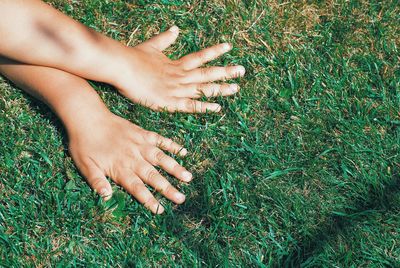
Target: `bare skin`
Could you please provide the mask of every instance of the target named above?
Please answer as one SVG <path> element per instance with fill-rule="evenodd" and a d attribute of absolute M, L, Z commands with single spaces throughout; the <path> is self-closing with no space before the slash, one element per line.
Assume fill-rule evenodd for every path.
<path fill-rule="evenodd" d="M 144 185 L 147 184 L 177 204 L 183 203 L 186 197 L 170 184 L 153 166 L 158 166 L 185 183 L 192 179 L 192 174 L 167 155 L 162 150 L 183 156 L 188 152 L 179 145 L 155 133 L 144 130 L 129 122 L 110 113 L 95 92 L 84 79 L 94 80 L 111 84 L 123 95 L 135 102 L 157 110 L 165 109 L 171 112 L 179 112 L 200 113 L 210 111 L 218 112 L 221 108 L 218 104 L 197 101 L 203 95 L 208 97 L 232 95 L 240 89 L 236 84 L 218 84 L 214 82 L 244 75 L 245 69 L 241 66 L 212 67 L 202 68 L 204 64 L 217 58 L 232 49 L 231 45 L 226 43 L 217 45 L 175 60 L 170 59 L 162 52 L 178 38 L 179 30 L 176 26 L 135 47 L 128 47 L 86 27 L 39 0 L 0 0 L 0 72 L 31 94 L 47 103 L 57 114 L 63 122 L 67 130 L 70 142 L 70 153 L 76 165 L 93 189 L 107 199 L 111 197 L 112 190 L 106 176 L 124 188 L 154 213 L 161 213 L 165 210 Z"/>
<path fill-rule="evenodd" d="M 0 72 L 29 93 L 45 102 L 52 108 L 62 121 L 68 133 L 70 153 L 75 163 L 90 186 L 106 200 L 112 196 L 112 188 L 106 177 L 108 177 L 121 186 L 147 208 L 154 213 L 162 213 L 164 208 L 148 189 L 147 185 L 160 192 L 167 198 L 177 204 L 185 202 L 185 195 L 180 192 L 160 174 L 154 166 L 158 166 L 181 181 L 188 182 L 192 180 L 192 174 L 161 150 L 182 156 L 187 155 L 187 150 L 178 144 L 153 132 L 147 131 L 134 124 L 111 113 L 91 86 L 83 79 L 74 75 L 52 68 L 22 64 L 5 58 L 0 58 Z"/>
<path fill-rule="evenodd" d="M 108 83 L 116 87 L 119 92 L 134 102 L 141 104 L 156 110 L 165 109 L 169 111 L 192 112 L 202 112 L 211 111 L 218 112 L 221 108 L 218 104 L 201 102 L 195 100 L 202 95 L 209 97 L 220 95 L 224 96 L 231 95 L 237 92 L 239 88 L 237 84 L 217 84 L 213 82 L 245 75 L 245 69 L 241 66 L 213 67 L 202 68 L 201 66 L 227 52 L 232 48 L 230 44 L 220 44 L 186 56 L 174 61 L 170 59 L 161 52 L 171 45 L 178 38 L 179 29 L 175 26 L 170 29 L 135 47 L 128 47 L 86 27 L 39 0 L 0 0 L 0 35 L 3 39 L 0 43 L 0 55 L 29 64 L 51 67 L 65 71 L 87 79 Z"/>

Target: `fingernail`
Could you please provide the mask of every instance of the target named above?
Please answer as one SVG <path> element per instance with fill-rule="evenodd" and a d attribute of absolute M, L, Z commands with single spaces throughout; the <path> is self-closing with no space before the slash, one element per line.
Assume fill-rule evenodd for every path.
<path fill-rule="evenodd" d="M 162 214 L 164 211 L 164 207 L 160 204 L 155 204 L 151 210 L 156 214 Z"/>
<path fill-rule="evenodd" d="M 233 47 L 228 43 L 224 43 L 223 46 L 224 51 L 228 51 Z"/>
<path fill-rule="evenodd" d="M 106 201 L 110 200 L 112 198 L 112 194 L 108 195 L 107 195 L 103 197 L 103 200 Z"/>
<path fill-rule="evenodd" d="M 180 150 L 180 155 L 184 156 L 188 153 L 187 149 L 184 148 Z"/>
<path fill-rule="evenodd" d="M 178 27 L 174 25 L 175 26 L 173 26 L 168 30 L 174 33 L 179 33 L 179 28 Z"/>
<path fill-rule="evenodd" d="M 177 192 L 179 193 L 175 193 L 175 196 L 174 194 L 176 201 L 181 202 L 183 202 L 185 199 L 185 195 L 182 195 L 184 194 Z"/>
<path fill-rule="evenodd" d="M 182 178 L 186 181 L 190 181 L 192 178 L 192 174 L 190 172 L 186 171 L 185 170 L 182 174 Z"/>
<path fill-rule="evenodd" d="M 237 69 L 237 71 L 240 76 L 244 76 L 245 72 L 245 68 L 242 66 L 238 66 Z"/>
<path fill-rule="evenodd" d="M 236 84 L 231 84 L 230 86 L 230 90 L 234 93 L 238 91 L 239 90 L 239 86 Z"/>
<path fill-rule="evenodd" d="M 112 196 L 112 193 L 109 192 L 107 188 L 103 188 L 99 191 L 99 195 L 103 198 L 104 201 L 108 201 Z"/>
<path fill-rule="evenodd" d="M 104 196 L 107 195 L 107 189 L 106 188 L 102 188 L 99 192 L 100 196 Z"/>
<path fill-rule="evenodd" d="M 211 110 L 215 112 L 217 112 L 221 111 L 221 106 L 218 104 L 212 104 Z"/>

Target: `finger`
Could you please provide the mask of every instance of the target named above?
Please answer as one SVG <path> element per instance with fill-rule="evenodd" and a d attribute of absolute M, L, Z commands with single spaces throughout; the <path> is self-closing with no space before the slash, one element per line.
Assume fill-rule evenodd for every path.
<path fill-rule="evenodd" d="M 187 70 L 191 70 L 199 67 L 219 57 L 232 49 L 231 45 L 227 43 L 222 43 L 224 44 L 219 44 L 202 50 L 185 56 L 180 59 L 179 61 L 184 69 Z"/>
<path fill-rule="evenodd" d="M 240 77 L 244 76 L 245 72 L 245 68 L 242 66 L 229 66 L 225 67 L 219 67 L 199 68 L 188 72 L 187 76 L 184 79 L 184 83 L 205 83 L 233 78 Z"/>
<path fill-rule="evenodd" d="M 166 138 L 154 132 L 148 131 L 147 135 L 145 137 L 150 144 L 158 147 L 171 153 L 176 154 L 183 156 L 187 155 L 187 149 L 186 149 L 181 145 L 168 138 Z"/>
<path fill-rule="evenodd" d="M 174 98 L 175 111 L 190 113 L 198 113 L 215 112 L 219 112 L 221 111 L 221 107 L 219 104 L 215 103 L 203 102 L 187 98 Z"/>
<path fill-rule="evenodd" d="M 104 201 L 105 201 L 109 200 L 112 196 L 112 188 L 109 182 L 102 171 L 101 171 L 91 160 L 86 163 L 82 163 L 81 165 L 77 164 L 78 167 L 82 174 L 86 179 L 91 188 L 102 197 Z"/>
<path fill-rule="evenodd" d="M 121 174 L 118 179 L 118 183 L 130 194 L 139 202 L 144 205 L 144 206 L 155 214 L 160 214 L 164 212 L 164 208 L 158 201 L 151 193 L 140 179 L 136 175 L 130 174 L 126 174 L 129 172 L 124 172 L 126 173 Z"/>
<path fill-rule="evenodd" d="M 222 84 L 211 83 L 207 84 L 191 84 L 183 86 L 175 92 L 175 96 L 180 97 L 195 98 L 199 98 L 203 96 L 207 97 L 226 96 L 232 95 L 238 92 L 239 88 L 238 84 Z"/>
<path fill-rule="evenodd" d="M 141 46 L 144 46 L 149 45 L 156 49 L 160 51 L 164 50 L 173 44 L 177 38 L 179 34 L 179 28 L 176 26 L 172 26 L 170 29 L 157 35 L 146 41 L 141 44 Z"/>
<path fill-rule="evenodd" d="M 185 195 L 179 192 L 176 188 L 172 186 L 170 182 L 165 178 L 151 165 L 143 161 L 140 166 L 138 174 L 142 181 L 153 188 L 159 192 L 167 198 L 176 203 L 179 204 L 183 203 L 185 200 Z"/>
<path fill-rule="evenodd" d="M 151 149 L 147 149 L 143 152 L 142 153 L 146 161 L 147 161 L 152 164 L 152 165 L 161 167 L 163 169 L 168 173 L 180 180 L 185 181 L 183 182 L 188 182 L 192 180 L 192 174 L 183 167 L 178 163 L 171 157 L 165 154 L 164 152 L 157 148 L 153 148 Z"/>

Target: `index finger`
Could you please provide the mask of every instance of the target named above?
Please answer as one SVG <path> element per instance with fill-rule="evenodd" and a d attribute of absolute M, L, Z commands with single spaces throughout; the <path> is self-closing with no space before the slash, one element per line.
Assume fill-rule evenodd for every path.
<path fill-rule="evenodd" d="M 176 154 L 183 157 L 187 155 L 187 149 L 185 148 L 181 145 L 168 138 L 163 137 L 163 136 L 149 130 L 146 134 L 146 140 L 152 145 L 156 146 L 173 154 Z"/>
<path fill-rule="evenodd" d="M 183 57 L 178 61 L 181 62 L 182 66 L 185 70 L 191 70 L 199 67 L 219 57 L 232 49 L 231 45 L 227 43 L 223 43 L 223 44 L 214 45 L 214 46 L 207 48 L 197 52 L 192 53 Z"/>

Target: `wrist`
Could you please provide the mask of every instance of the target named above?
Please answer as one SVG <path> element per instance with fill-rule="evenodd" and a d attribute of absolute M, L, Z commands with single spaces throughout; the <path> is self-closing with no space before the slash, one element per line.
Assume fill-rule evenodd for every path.
<path fill-rule="evenodd" d="M 125 77 L 126 73 L 129 69 L 130 65 L 129 62 L 130 58 L 129 51 L 130 48 L 122 44 L 112 40 L 112 44 L 109 46 L 103 46 L 100 53 L 104 59 L 103 63 L 98 65 L 101 66 L 101 71 L 98 66 L 98 72 L 104 74 L 100 76 L 104 78 L 99 82 L 104 82 L 117 88 L 121 81 Z M 109 51 L 112 50 L 112 53 Z"/>
<path fill-rule="evenodd" d="M 140 68 L 140 64 L 138 62 L 136 52 L 134 48 L 125 46 L 121 44 L 123 46 L 118 51 L 114 53 L 109 65 L 109 74 L 107 83 L 115 87 L 119 92 L 123 88 L 130 87 L 133 78 L 135 74 L 133 71 L 135 67 Z"/>
<path fill-rule="evenodd" d="M 91 131 L 92 127 L 106 117 L 112 115 L 95 91 L 91 92 L 88 92 L 81 88 L 81 92 L 77 94 L 73 94 L 62 96 L 59 101 L 51 103 L 50 105 L 62 121 L 67 131 L 68 136 L 72 136 L 82 131 Z"/>

